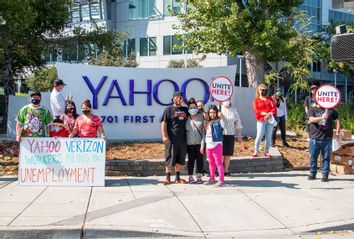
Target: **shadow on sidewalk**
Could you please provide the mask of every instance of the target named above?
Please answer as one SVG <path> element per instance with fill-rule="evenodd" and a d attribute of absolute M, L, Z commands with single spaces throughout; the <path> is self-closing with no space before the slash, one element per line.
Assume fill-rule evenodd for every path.
<path fill-rule="evenodd" d="M 299 184 L 291 183 L 285 183 L 280 181 L 270 180 L 252 180 L 248 181 L 238 180 L 227 180 L 226 182 L 227 184 L 239 187 L 267 187 L 265 188 L 274 187 L 280 187 L 294 189 L 301 189 L 297 187 L 298 185 Z"/>
<path fill-rule="evenodd" d="M 236 177 L 246 178 L 250 178 L 265 177 L 274 178 L 278 178 L 285 177 L 283 178 L 290 177 L 306 177 L 309 175 L 305 173 L 298 174 L 282 173 L 251 173 L 253 174 L 248 174 L 232 175 Z"/>
<path fill-rule="evenodd" d="M 117 230 L 111 229 L 107 230 L 101 229 L 85 229 L 84 227 L 84 238 L 200 238 L 200 236 L 181 235 L 174 233 L 155 232 L 147 231 L 122 230 L 116 229 Z"/>
<path fill-rule="evenodd" d="M 106 187 L 113 187 L 123 186 L 146 185 L 157 185 L 162 183 L 162 182 L 156 179 L 147 178 L 141 177 L 143 178 L 123 178 L 111 179 L 107 179 L 105 180 L 106 184 Z"/>
<path fill-rule="evenodd" d="M 17 179 L 17 177 L 0 177 L 0 181 L 5 182 L 9 182 L 18 180 Z"/>

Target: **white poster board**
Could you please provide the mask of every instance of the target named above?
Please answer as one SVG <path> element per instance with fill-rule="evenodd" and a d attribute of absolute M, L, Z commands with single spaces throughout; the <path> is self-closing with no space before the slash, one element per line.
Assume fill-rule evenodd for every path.
<path fill-rule="evenodd" d="M 32 185 L 55 186 L 105 186 L 105 166 L 106 144 L 105 140 L 98 138 L 23 138 L 20 144 L 20 154 L 18 176 L 18 181 L 19 185 Z"/>

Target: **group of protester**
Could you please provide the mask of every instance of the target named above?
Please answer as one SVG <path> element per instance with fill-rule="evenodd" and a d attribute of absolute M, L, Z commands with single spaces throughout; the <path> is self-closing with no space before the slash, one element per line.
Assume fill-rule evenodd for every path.
<path fill-rule="evenodd" d="M 220 106 L 210 105 L 206 113 L 204 110 L 204 105 L 202 101 L 197 101 L 192 97 L 188 102 L 187 107 L 183 106 L 183 95 L 179 92 L 175 92 L 173 96 L 173 105 L 166 108 L 163 114 L 161 127 L 163 143 L 165 144 L 166 170 L 166 179 L 162 182 L 166 185 L 171 184 L 171 174 L 172 168 L 175 168 L 176 177 L 175 180 L 178 183 L 187 183 L 180 176 L 181 169 L 185 162 L 186 155 L 188 154 L 188 165 L 189 183 L 195 182 L 202 183 L 202 175 L 204 171 L 204 155 L 206 154 L 208 159 L 210 179 L 203 184 L 214 184 L 217 186 L 221 186 L 225 185 L 224 176 L 229 176 L 230 157 L 234 152 L 234 147 L 235 135 L 240 143 L 241 141 L 241 131 L 243 127 L 237 109 L 231 106 L 231 101 L 223 102 Z M 193 178 L 195 161 L 197 166 L 197 179 Z M 219 182 L 215 181 L 215 172 L 217 168 L 219 178 Z"/>
<path fill-rule="evenodd" d="M 16 139 L 19 143 L 23 137 L 70 137 L 91 138 L 96 138 L 99 131 L 101 138 L 106 139 L 102 123 L 100 118 L 92 113 L 92 107 L 90 101 L 86 100 L 81 104 L 81 108 L 83 115 L 78 115 L 75 103 L 73 102 L 71 97 L 65 99 L 62 93 L 65 84 L 60 78 L 54 82 L 54 87 L 50 96 L 50 102 L 53 116 L 47 108 L 41 105 L 42 96 L 40 92 L 32 92 L 30 95 L 31 99 L 31 103 L 21 108 L 16 119 Z"/>
<path fill-rule="evenodd" d="M 203 183 L 208 185 L 225 186 L 224 176 L 229 176 L 230 157 L 234 154 L 235 139 L 242 143 L 241 130 L 243 129 L 238 110 L 231 105 L 231 101 L 226 101 L 216 105 L 210 105 L 207 111 L 204 111 L 204 103 L 191 98 L 188 102 L 187 107 L 183 106 L 183 97 L 180 91 L 173 94 L 173 104 L 165 109 L 161 122 L 162 140 L 165 145 L 166 173 L 166 178 L 162 183 L 166 185 L 171 184 L 171 172 L 174 167 L 176 176 L 175 181 L 179 183 L 187 183 L 180 175 L 181 169 L 185 162 L 186 155 L 188 155 L 188 166 L 189 183 Z M 48 109 L 41 105 L 42 96 L 40 92 L 31 92 L 31 103 L 21 108 L 16 119 L 16 139 L 19 143 L 23 137 L 67 137 L 96 138 L 99 131 L 100 137 L 106 140 L 105 135 L 100 117 L 92 114 L 92 107 L 89 100 L 85 100 L 81 105 L 82 115 L 78 115 L 76 107 L 70 96 L 66 100 L 62 94 L 65 83 L 58 78 L 54 84 L 50 99 L 53 117 Z M 336 136 L 339 137 L 340 126 L 338 113 L 334 109 L 326 110 L 316 104 L 315 97 L 317 86 L 310 86 L 311 95 L 305 99 L 305 109 L 307 116 L 306 127 L 309 133 L 310 143 L 310 171 L 309 180 L 315 179 L 317 171 L 317 160 L 320 152 L 323 156 L 322 181 L 328 181 L 329 169 L 329 159 L 332 141 L 333 122 L 336 121 Z M 257 122 L 257 133 L 253 157 L 257 157 L 262 139 L 265 135 L 264 157 L 270 158 L 270 146 L 275 144 L 276 133 L 279 125 L 283 146 L 287 147 L 285 123 L 287 119 L 286 101 L 282 96 L 281 91 L 277 91 L 273 97 L 268 96 L 268 87 L 264 84 L 260 84 L 256 90 L 256 94 L 253 104 L 253 108 Z M 207 171 L 205 166 L 207 158 L 209 168 L 209 180 L 204 182 L 201 177 Z M 194 178 L 194 170 L 196 164 L 196 178 Z M 214 176 L 219 175 L 218 183 Z"/>

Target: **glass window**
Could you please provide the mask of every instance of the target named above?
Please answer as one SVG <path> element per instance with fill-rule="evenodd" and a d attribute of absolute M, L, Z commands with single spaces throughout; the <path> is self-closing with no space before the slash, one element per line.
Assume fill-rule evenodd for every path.
<path fill-rule="evenodd" d="M 164 36 L 163 39 L 163 55 L 170 55 L 171 53 L 171 36 Z"/>
<path fill-rule="evenodd" d="M 135 53 L 135 39 L 129 39 L 127 40 L 128 39 L 124 40 L 123 47 L 123 55 L 126 57 L 130 56 L 133 53 Z"/>
<path fill-rule="evenodd" d="M 91 19 L 102 19 L 101 12 L 101 8 L 100 3 L 91 3 L 90 6 L 91 15 Z"/>
<path fill-rule="evenodd" d="M 157 16 L 156 5 L 156 0 L 130 0 L 129 3 L 129 19 L 144 19 Z"/>
<path fill-rule="evenodd" d="M 140 56 L 148 56 L 148 38 L 140 38 Z"/>
<path fill-rule="evenodd" d="M 85 4 L 81 5 L 81 13 L 82 19 L 80 20 L 85 21 L 90 21 L 90 11 L 89 6 L 88 4 Z"/>
<path fill-rule="evenodd" d="M 170 9 L 175 12 L 178 13 L 181 11 L 181 7 L 179 2 L 175 0 L 165 0 L 164 3 L 164 16 L 171 16 L 171 14 L 169 10 Z"/>
<path fill-rule="evenodd" d="M 182 50 L 181 45 L 182 47 L 182 41 L 177 38 L 176 36 L 172 36 L 172 54 L 182 54 Z"/>
<path fill-rule="evenodd" d="M 69 21 L 73 23 L 77 23 L 81 21 L 80 10 L 80 5 L 76 4 L 74 4 L 69 7 Z"/>
<path fill-rule="evenodd" d="M 156 42 L 156 37 L 153 37 L 149 38 L 149 56 L 155 56 L 156 54 L 157 47 Z"/>

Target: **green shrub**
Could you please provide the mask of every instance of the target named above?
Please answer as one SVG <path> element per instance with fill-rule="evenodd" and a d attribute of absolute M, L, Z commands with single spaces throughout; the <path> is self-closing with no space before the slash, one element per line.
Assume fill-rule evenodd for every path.
<path fill-rule="evenodd" d="M 306 118 L 304 106 L 304 100 L 300 101 L 296 104 L 291 100 L 287 101 L 288 116 L 287 125 L 287 129 L 291 130 L 298 134 L 303 136 L 306 135 L 305 126 L 305 122 Z M 354 103 L 342 103 L 337 109 L 338 113 L 339 112 L 341 124 L 341 129 L 345 129 L 350 130 L 354 133 Z"/>

